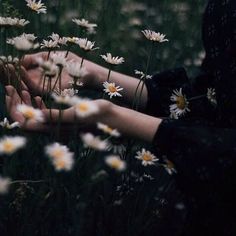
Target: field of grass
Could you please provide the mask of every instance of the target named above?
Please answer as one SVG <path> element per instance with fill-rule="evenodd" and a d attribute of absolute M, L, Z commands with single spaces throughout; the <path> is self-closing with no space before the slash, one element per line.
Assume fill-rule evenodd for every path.
<path fill-rule="evenodd" d="M 134 156 L 143 148 L 154 151 L 150 144 L 122 137 L 117 139 L 103 134 L 94 128 L 92 131 L 105 139 L 109 138 L 114 149 L 100 152 L 84 147 L 79 134 L 73 132 L 56 135 L 52 133 L 28 132 L 20 129 L 8 130 L 0 128 L 0 139 L 6 135 L 20 135 L 27 138 L 27 146 L 12 155 L 0 154 L 0 176 L 10 177 L 11 181 L 8 193 L 0 195 L 0 235 L 35 236 L 85 236 L 96 235 L 107 236 L 176 235 L 180 229 L 186 213 L 182 201 L 182 197 L 176 189 L 174 180 L 162 165 L 143 166 Z M 201 15 L 203 11 L 205 2 L 198 0 L 166 0 L 160 1 L 152 0 L 148 1 L 136 0 L 59 0 L 43 1 L 47 7 L 47 14 L 37 14 L 26 7 L 26 2 L 17 0 L 0 0 L 0 17 L 16 17 L 28 19 L 31 23 L 22 28 L 10 28 L 0 27 L 0 56 L 11 55 L 21 57 L 21 53 L 5 43 L 6 39 L 17 36 L 22 33 L 34 33 L 39 43 L 53 32 L 61 36 L 74 37 L 88 37 L 90 41 L 95 41 L 99 49 L 91 53 L 84 54 L 79 47 L 71 46 L 70 50 L 99 64 L 106 66 L 100 55 L 108 52 L 125 58 L 125 63 L 116 67 L 115 70 L 134 76 L 134 69 L 145 71 L 150 49 L 150 43 L 144 37 L 140 30 L 149 29 L 165 34 L 169 42 L 157 45 L 153 51 L 148 73 L 152 74 L 156 72 L 180 66 L 185 66 L 190 75 L 194 75 L 201 62 L 203 56 L 201 40 Z M 74 154 L 74 165 L 72 170 L 56 172 L 44 150 L 45 146 L 56 141 L 67 146 Z M 104 157 L 115 152 L 128 164 L 124 172 L 115 171 L 105 164 Z M 96 33 L 88 35 L 72 22 L 73 18 L 84 18 L 98 25 Z M 0 77 L 0 115 L 1 121 L 7 116 L 4 91 Z M 84 90 L 83 96 L 101 96 Z M 115 151 L 114 146 L 119 150 Z"/>

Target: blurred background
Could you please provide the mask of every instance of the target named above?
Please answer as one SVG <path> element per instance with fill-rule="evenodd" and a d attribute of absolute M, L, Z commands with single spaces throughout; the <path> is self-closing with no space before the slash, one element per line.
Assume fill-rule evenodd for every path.
<path fill-rule="evenodd" d="M 43 1 L 46 5 L 48 9 L 48 14 L 42 14 L 38 15 L 30 12 L 23 0 L 1 0 L 1 16 L 8 16 L 13 14 L 25 18 L 31 19 L 31 23 L 23 29 L 28 32 L 34 33 L 41 38 L 48 36 L 53 32 L 58 33 L 63 36 L 73 36 L 82 37 L 81 33 L 76 25 L 70 20 L 73 18 L 84 18 L 90 21 L 98 24 L 97 32 L 90 35 L 89 39 L 96 41 L 96 45 L 101 49 L 89 55 L 91 60 L 99 63 L 103 63 L 99 55 L 108 52 L 118 56 L 123 56 L 126 62 L 118 70 L 129 74 L 133 74 L 135 69 L 142 70 L 145 66 L 147 60 L 148 48 L 150 45 L 141 33 L 141 30 L 149 29 L 166 34 L 169 42 L 156 46 L 149 73 L 179 66 L 184 66 L 188 69 L 189 73 L 194 73 L 195 68 L 199 66 L 204 55 L 201 40 L 201 18 L 206 2 L 205 0 L 150 0 L 146 1 L 138 0 L 67 0 L 57 0 Z M 72 50 L 77 51 L 76 47 Z"/>

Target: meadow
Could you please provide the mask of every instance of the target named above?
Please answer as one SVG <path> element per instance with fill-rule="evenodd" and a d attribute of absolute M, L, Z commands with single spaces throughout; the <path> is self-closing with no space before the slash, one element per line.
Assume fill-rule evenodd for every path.
<path fill-rule="evenodd" d="M 189 1 L 183 0 L 144 1 L 140 0 L 75 0 L 65 1 L 61 0 L 43 1 L 47 12 L 36 12 L 26 5 L 26 1 L 10 0 L 0 0 L 0 57 L 0 65 L 6 72 L 1 74 L 0 83 L 0 227 L 1 235 L 36 236 L 59 235 L 100 235 L 104 236 L 163 235 L 174 235 L 179 233 L 186 214 L 182 197 L 176 188 L 171 169 L 166 163 L 145 164 L 142 158 L 137 158 L 144 149 L 161 159 L 150 144 L 121 136 L 117 130 L 104 126 L 91 127 L 87 131 L 87 136 L 83 136 L 84 130 L 77 127 L 66 132 L 60 131 L 61 123 L 46 133 L 27 131 L 18 127 L 11 128 L 4 121 L 5 116 L 12 122 L 6 108 L 4 80 L 13 85 L 21 92 L 20 66 L 25 54 L 46 51 L 49 58 L 55 50 L 71 51 L 87 59 L 117 71 L 137 77 L 141 85 L 147 76 L 166 69 L 184 66 L 192 76 L 196 73 L 204 55 L 201 42 L 201 14 L 204 8 L 204 1 L 196 0 Z M 76 85 L 81 76 L 71 75 L 74 92 L 81 97 L 93 99 L 102 97 L 120 103 L 119 97 L 114 97 L 93 92 Z M 48 107 L 57 107 L 61 113 L 68 103 L 57 103 L 62 93 L 60 86 L 62 68 L 58 65 L 55 84 L 59 81 L 59 91 L 53 99 L 48 95 L 43 98 Z M 151 30 L 165 34 L 169 42 L 158 43 L 152 47 L 142 30 Z M 6 41 L 22 34 L 34 34 L 36 38 L 29 40 L 28 50 L 23 49 L 14 42 Z M 4 143 L 6 136 L 23 138 L 18 148 L 9 150 Z M 8 18 L 26 19 L 29 23 L 19 26 L 3 23 Z M 71 19 L 85 19 L 98 26 L 81 27 L 81 22 L 77 23 Z M 108 62 L 106 53 L 120 56 L 116 66 Z M 9 75 L 9 64 L 16 70 L 17 81 L 12 80 Z M 54 41 L 57 37 L 67 42 L 52 46 L 44 40 Z M 51 78 L 52 71 L 51 66 L 41 79 Z M 66 158 L 57 159 L 57 150 L 65 152 Z M 74 43 L 78 38 L 87 39 L 85 44 Z M 47 88 L 47 94 L 51 94 L 53 86 L 50 82 Z M 144 71 L 143 76 L 135 74 L 135 70 Z M 139 104 L 138 95 L 134 100 L 137 109 Z M 8 56 L 18 59 L 13 62 Z M 91 42 L 90 49 L 85 49 Z M 83 67 L 82 62 L 79 67 Z M 53 148 L 57 148 L 55 153 Z"/>

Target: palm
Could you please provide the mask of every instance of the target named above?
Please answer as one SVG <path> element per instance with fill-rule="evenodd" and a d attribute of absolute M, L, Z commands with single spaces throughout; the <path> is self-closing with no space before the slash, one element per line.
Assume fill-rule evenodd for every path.
<path fill-rule="evenodd" d="M 56 77 L 52 79 L 44 78 L 44 77 L 40 68 L 38 67 L 36 68 L 30 69 L 26 72 L 28 72 L 28 77 L 25 81 L 25 82 L 29 88 L 35 94 L 42 94 L 48 92 L 47 89 L 48 87 L 49 89 L 49 83 L 51 79 L 51 88 L 54 88 L 59 87 L 59 81 Z M 71 79 L 67 72 L 64 70 L 63 69 L 61 76 L 61 88 L 62 90 L 70 87 L 70 83 Z"/>
<path fill-rule="evenodd" d="M 40 57 L 47 61 L 48 53 L 49 52 L 42 52 L 37 54 L 27 55 L 24 59 L 23 64 L 27 71 L 27 75 L 23 79 L 26 84 L 31 91 L 35 94 L 42 94 L 47 92 L 47 88 L 49 88 L 49 79 L 46 78 L 44 83 L 44 76 L 42 75 L 42 71 L 40 67 L 38 65 L 36 61 L 36 60 L 39 56 Z M 71 86 L 69 82 L 71 81 L 71 78 L 65 69 L 63 69 L 61 76 L 61 89 L 65 89 L 70 87 Z M 58 78 L 54 77 L 56 78 L 51 79 L 51 88 L 54 88 L 59 87 L 59 82 Z M 69 53 L 67 59 L 70 60 L 80 60 L 80 58 L 74 54 L 73 53 Z"/>

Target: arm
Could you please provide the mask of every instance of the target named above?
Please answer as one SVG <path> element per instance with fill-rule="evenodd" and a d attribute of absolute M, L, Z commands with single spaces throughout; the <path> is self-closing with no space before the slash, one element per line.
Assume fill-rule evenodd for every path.
<path fill-rule="evenodd" d="M 150 116 L 125 108 L 121 107 L 110 102 L 105 100 L 100 99 L 94 101 L 99 108 L 99 113 L 98 113 L 87 118 L 77 118 L 78 125 L 92 126 L 98 122 L 104 123 L 111 127 L 119 130 L 122 134 L 144 140 L 145 141 L 151 142 L 155 134 L 158 127 L 162 120 L 154 117 Z M 42 111 L 44 112 L 46 123 L 42 124 L 35 123 L 31 122 L 25 123 L 23 117 L 16 111 L 16 106 L 21 103 L 20 97 L 12 86 L 6 86 L 7 95 L 6 97 L 7 105 L 7 109 L 12 119 L 21 123 L 22 125 L 26 124 L 24 128 L 30 130 L 45 130 L 51 128 L 46 126 L 50 119 L 50 110 L 43 104 Z M 62 116 L 62 122 L 72 124 L 74 123 L 74 108 L 70 108 L 63 111 Z M 25 90 L 22 94 L 23 101 L 28 105 L 31 105 L 31 101 L 29 93 Z M 56 124 L 59 119 L 59 110 L 52 109 L 52 121 Z M 40 108 L 41 97 L 36 97 L 36 102 Z"/>
<path fill-rule="evenodd" d="M 90 61 L 84 59 L 84 67 L 87 69 L 88 73 L 85 77 L 81 79 L 84 84 L 85 88 L 97 90 L 102 90 L 103 88 L 102 84 L 106 81 L 108 73 L 108 69 L 104 67 Z M 33 54 L 25 56 L 23 64 L 27 70 L 29 75 L 24 81 L 27 85 L 37 93 L 41 94 L 42 90 L 42 81 L 40 72 L 37 67 L 36 58 L 41 57 L 46 60 L 47 55 L 46 51 L 41 53 Z M 132 103 L 136 88 L 138 84 L 139 80 L 131 76 L 126 75 L 113 71 L 112 70 L 110 78 L 110 82 L 114 82 L 115 84 L 121 86 L 123 89 L 122 94 L 124 101 L 128 103 Z M 69 82 L 71 78 L 69 76 L 64 69 L 62 76 L 63 79 L 62 84 L 63 89 L 70 87 Z M 145 85 L 144 87 L 141 100 L 141 107 L 144 108 L 146 104 L 147 100 L 147 90 Z M 72 60 L 76 61 L 81 62 L 81 58 L 73 53 L 69 53 L 68 60 Z M 139 89 L 141 89 L 141 85 Z"/>

